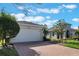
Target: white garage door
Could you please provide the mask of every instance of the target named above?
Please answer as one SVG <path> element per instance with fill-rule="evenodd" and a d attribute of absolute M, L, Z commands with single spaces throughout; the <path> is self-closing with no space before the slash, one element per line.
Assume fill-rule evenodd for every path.
<path fill-rule="evenodd" d="M 24 42 L 37 41 L 42 41 L 43 39 L 42 33 L 41 30 L 33 29 L 35 30 L 31 29 L 21 29 L 19 33 L 15 38 L 10 41 L 13 43 L 20 42 Z"/>

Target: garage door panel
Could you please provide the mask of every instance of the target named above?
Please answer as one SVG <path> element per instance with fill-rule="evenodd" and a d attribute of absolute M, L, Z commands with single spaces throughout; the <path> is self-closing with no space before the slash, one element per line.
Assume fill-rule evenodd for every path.
<path fill-rule="evenodd" d="M 10 42 L 23 42 L 36 41 L 42 41 L 42 38 L 41 33 L 42 35 L 41 30 L 33 29 L 20 29 L 20 30 L 19 34 Z"/>

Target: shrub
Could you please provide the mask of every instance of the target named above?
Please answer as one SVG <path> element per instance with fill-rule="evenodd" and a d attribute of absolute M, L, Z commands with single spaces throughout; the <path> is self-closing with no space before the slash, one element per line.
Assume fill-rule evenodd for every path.
<path fill-rule="evenodd" d="M 15 37 L 19 32 L 20 28 L 18 23 L 17 22 L 15 17 L 10 15 L 11 14 L 4 13 L 6 12 L 1 12 L 0 15 L 0 37 L 2 41 L 2 46 L 7 46 L 7 44 L 9 44 L 10 39 Z M 5 44 L 4 42 L 5 40 Z"/>
<path fill-rule="evenodd" d="M 43 40 L 44 41 L 51 41 L 51 39 L 50 38 L 46 38 L 44 35 Z"/>
<path fill-rule="evenodd" d="M 79 36 L 73 36 L 72 39 L 79 40 Z"/>

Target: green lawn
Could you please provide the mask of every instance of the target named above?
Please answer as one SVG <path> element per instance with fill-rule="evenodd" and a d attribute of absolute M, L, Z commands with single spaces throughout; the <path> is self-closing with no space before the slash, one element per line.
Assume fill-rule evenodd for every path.
<path fill-rule="evenodd" d="M 18 54 L 14 47 L 10 48 L 6 48 L 0 49 L 0 56 L 18 56 Z M 0 42 L 0 48 L 2 45 L 0 40 Z"/>
<path fill-rule="evenodd" d="M 79 41 L 77 40 L 70 39 L 66 39 L 66 41 L 65 39 L 63 45 L 69 47 L 79 49 Z M 62 43 L 61 40 L 52 39 L 51 41 L 54 43 Z"/>
<path fill-rule="evenodd" d="M 70 47 L 73 48 L 79 49 L 79 41 L 75 40 L 65 40 L 65 42 L 64 46 Z"/>

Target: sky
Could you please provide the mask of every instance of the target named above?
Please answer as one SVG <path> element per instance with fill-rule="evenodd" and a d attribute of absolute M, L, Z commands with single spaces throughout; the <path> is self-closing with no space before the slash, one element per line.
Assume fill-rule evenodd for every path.
<path fill-rule="evenodd" d="M 76 29 L 79 25 L 79 4 L 77 3 L 48 3 L 36 4 L 30 3 L 22 4 L 24 3 L 20 4 L 6 3 L 0 3 L 0 11 L 2 9 L 6 10 L 4 11 L 16 17 L 17 21 L 26 21 L 35 23 L 40 24 L 45 24 L 49 27 L 47 28 L 51 28 L 58 20 L 64 19 L 66 22 L 70 23 L 72 28 Z"/>

